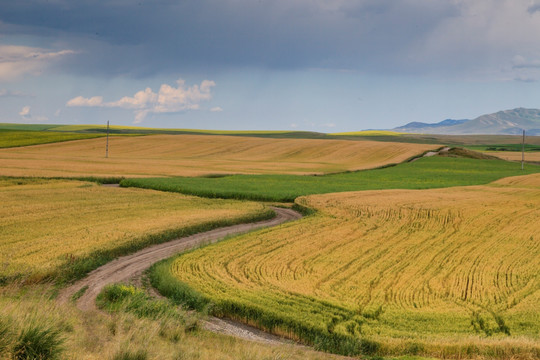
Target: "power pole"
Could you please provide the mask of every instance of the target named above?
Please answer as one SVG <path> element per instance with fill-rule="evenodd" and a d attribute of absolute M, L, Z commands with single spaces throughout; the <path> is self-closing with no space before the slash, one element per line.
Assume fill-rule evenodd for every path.
<path fill-rule="evenodd" d="M 106 145 L 106 158 L 108 158 L 108 154 L 109 140 L 109 121 L 107 121 L 107 128 Z"/>
<path fill-rule="evenodd" d="M 525 130 L 523 130 L 522 147 L 522 154 L 521 169 L 524 170 L 524 157 L 525 141 Z"/>

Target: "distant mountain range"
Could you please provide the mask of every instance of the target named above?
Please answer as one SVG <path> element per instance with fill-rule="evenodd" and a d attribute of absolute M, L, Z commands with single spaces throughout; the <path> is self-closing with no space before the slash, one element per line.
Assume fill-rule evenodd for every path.
<path fill-rule="evenodd" d="M 524 129 L 527 135 L 540 135 L 540 109 L 534 109 L 516 108 L 516 109 L 501 111 L 491 114 L 483 115 L 471 120 L 466 119 L 460 120 L 447 119 L 440 122 L 431 124 L 419 122 L 412 122 L 402 126 L 391 129 L 395 131 L 412 133 L 462 135 L 473 134 L 477 134 L 520 135 Z"/>

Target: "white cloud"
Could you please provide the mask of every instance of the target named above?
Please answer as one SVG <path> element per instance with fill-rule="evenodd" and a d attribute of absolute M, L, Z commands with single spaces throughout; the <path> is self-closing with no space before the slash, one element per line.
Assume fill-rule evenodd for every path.
<path fill-rule="evenodd" d="M 221 107 L 217 106 L 218 107 L 213 107 L 209 110 L 212 112 L 221 112 L 224 110 Z"/>
<path fill-rule="evenodd" d="M 52 51 L 47 49 L 32 47 L 12 45 L 0 45 L 0 81 L 9 81 L 14 80 L 21 76 L 26 74 L 39 75 L 49 66 L 54 62 L 67 55 L 76 53 L 71 50 Z"/>
<path fill-rule="evenodd" d="M 95 96 L 90 98 L 86 98 L 79 96 L 68 101 L 65 106 L 75 107 L 79 106 L 92 107 L 99 107 L 120 108 L 134 111 L 134 123 L 139 123 L 143 121 L 149 113 L 172 113 L 190 110 L 195 110 L 199 109 L 200 103 L 211 99 L 211 88 L 215 86 L 215 81 L 203 80 L 200 85 L 194 85 L 186 88 L 184 80 L 178 79 L 176 88 L 167 84 L 162 84 L 158 92 L 154 93 L 150 87 L 135 93 L 132 97 L 126 96 L 116 101 L 108 102 L 103 102 L 102 96 Z"/>
<path fill-rule="evenodd" d="M 31 110 L 30 106 L 24 106 L 19 113 L 19 114 L 25 121 L 40 122 L 48 121 L 49 119 L 48 117 L 44 116 L 34 116 L 31 114 Z"/>
<path fill-rule="evenodd" d="M 124 97 L 119 100 L 114 102 L 110 102 L 104 105 L 108 107 L 117 107 L 127 109 L 142 109 L 147 108 L 148 104 L 152 104 L 156 102 L 158 97 L 150 88 L 146 88 L 144 91 L 140 91 L 136 93 L 133 97 Z"/>
<path fill-rule="evenodd" d="M 31 117 L 30 114 L 30 106 L 24 106 L 20 112 L 19 113 L 20 116 L 27 118 L 27 117 Z"/>
<path fill-rule="evenodd" d="M 67 102 L 66 106 L 72 107 L 83 106 L 93 107 L 98 106 L 102 106 L 103 102 L 103 98 L 101 96 L 97 96 L 89 98 L 85 98 L 81 96 L 72 99 Z"/>

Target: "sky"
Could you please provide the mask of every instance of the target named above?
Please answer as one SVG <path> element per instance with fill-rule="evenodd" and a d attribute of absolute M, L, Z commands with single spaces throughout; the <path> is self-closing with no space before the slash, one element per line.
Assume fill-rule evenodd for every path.
<path fill-rule="evenodd" d="M 471 119 L 484 114 L 518 107 L 540 108 L 540 0 L 138 0 L 26 0 L 16 1 L 0 0 L 0 122 L 59 124 L 106 124 L 167 128 L 244 130 L 304 130 L 330 133 L 368 129 L 389 129 L 412 121 L 437 122 L 447 119 Z"/>

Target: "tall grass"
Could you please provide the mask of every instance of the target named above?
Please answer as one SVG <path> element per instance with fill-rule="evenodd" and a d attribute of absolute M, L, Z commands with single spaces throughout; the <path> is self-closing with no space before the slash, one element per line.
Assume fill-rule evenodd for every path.
<path fill-rule="evenodd" d="M 20 333 L 29 324 L 40 324 L 40 328 L 52 328 L 61 331 L 60 337 L 64 340 L 59 358 L 64 360 L 79 359 L 110 360 L 117 356 L 139 356 L 141 350 L 145 350 L 148 359 L 172 360 L 189 359 L 214 359 L 227 360 L 250 359 L 265 359 L 314 360 L 333 359 L 335 357 L 314 352 L 309 349 L 265 345 L 205 331 L 195 331 L 190 319 L 197 316 L 182 310 L 175 306 L 168 305 L 169 309 L 178 314 L 172 316 L 166 313 L 156 318 L 152 316 L 140 316 L 132 311 L 119 307 L 117 311 L 107 312 L 81 312 L 72 304 L 59 304 L 45 295 L 55 290 L 48 285 L 27 286 L 22 289 L 12 284 L 0 289 L 0 329 L 8 329 L 8 336 L 0 336 L 0 344 L 8 344 L 0 349 L 0 359 L 14 360 L 13 349 Z"/>
<path fill-rule="evenodd" d="M 17 339 L 13 348 L 13 360 L 28 360 L 32 359 L 41 360 L 51 360 L 58 359 L 62 352 L 62 344 L 64 340 L 61 331 L 51 326 L 45 326 L 41 324 L 29 324 L 24 328 L 23 328 Z"/>
<path fill-rule="evenodd" d="M 197 316 L 193 313 L 189 314 L 178 307 L 173 305 L 169 299 L 156 299 L 147 294 L 145 291 L 132 285 L 122 284 L 109 284 L 101 291 L 96 300 L 96 304 L 100 308 L 110 312 L 129 312 L 134 314 L 141 318 L 146 318 L 163 321 L 172 320 L 191 331 L 198 327 Z"/>
<path fill-rule="evenodd" d="M 11 331 L 12 325 L 8 320 L 7 318 L 3 318 L 0 313 L 0 358 L 6 353 L 8 349 L 11 344 L 11 335 L 12 337 Z"/>
<path fill-rule="evenodd" d="M 37 317 L 27 317 L 24 322 L 13 321 L 10 316 L 0 313 L 0 358 L 9 358 L 15 360 L 52 360 L 60 358 L 64 349 L 63 345 L 65 338 L 61 329 L 55 324 L 48 323 Z"/>
<path fill-rule="evenodd" d="M 128 350 L 120 350 L 119 352 L 115 354 L 112 358 L 112 360 L 144 360 L 148 359 L 148 352 L 145 350 L 132 351 Z"/>

